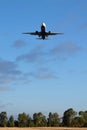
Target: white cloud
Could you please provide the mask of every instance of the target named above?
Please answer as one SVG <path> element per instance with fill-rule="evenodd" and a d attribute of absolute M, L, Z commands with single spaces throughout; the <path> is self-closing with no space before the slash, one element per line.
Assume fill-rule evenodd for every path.
<path fill-rule="evenodd" d="M 3 91 L 3 92 L 7 92 L 11 90 L 11 88 L 7 86 L 0 86 L 0 92 Z"/>
<path fill-rule="evenodd" d="M 52 49 L 51 52 L 54 54 L 60 53 L 61 54 L 73 54 L 77 53 L 77 52 L 82 50 L 82 48 L 81 47 L 77 45 L 72 42 L 65 42 L 61 44 L 59 44 Z"/>
<path fill-rule="evenodd" d="M 27 45 L 25 41 L 23 40 L 16 40 L 13 45 L 13 47 L 17 48 L 21 48 Z"/>
<path fill-rule="evenodd" d="M 16 75 L 17 73 L 17 75 L 21 74 L 21 70 L 20 72 L 17 68 L 18 67 L 16 63 L 11 61 L 3 60 L 1 58 L 0 63 L 0 74 L 7 74 L 10 75 L 10 74 L 14 75 L 12 74 Z"/>
<path fill-rule="evenodd" d="M 46 55 L 47 54 L 44 50 L 44 46 L 42 45 L 38 45 L 40 46 L 36 46 L 33 50 L 32 49 L 29 53 L 21 55 L 16 58 L 16 61 L 25 61 L 31 63 L 39 63 L 43 62 L 45 54 Z"/>
<path fill-rule="evenodd" d="M 67 58 L 75 55 L 79 52 L 83 51 L 83 48 L 76 44 L 72 42 L 68 42 L 70 41 L 59 44 L 53 47 L 55 48 L 51 49 L 50 54 L 54 57 L 58 57 L 58 59 L 65 60 L 63 61 L 67 60 Z"/>

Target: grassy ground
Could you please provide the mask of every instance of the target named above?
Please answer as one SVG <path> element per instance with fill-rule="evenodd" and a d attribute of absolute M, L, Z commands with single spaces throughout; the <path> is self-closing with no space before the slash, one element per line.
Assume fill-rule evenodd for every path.
<path fill-rule="evenodd" d="M 22 128 L 15 128 L 17 127 L 10 128 L 6 127 L 4 128 L 0 128 L 0 130 L 87 130 L 87 128 L 78 128 L 74 127 L 76 128 L 72 127 L 74 128 L 69 127 L 71 128 L 63 127 L 36 127 Z"/>

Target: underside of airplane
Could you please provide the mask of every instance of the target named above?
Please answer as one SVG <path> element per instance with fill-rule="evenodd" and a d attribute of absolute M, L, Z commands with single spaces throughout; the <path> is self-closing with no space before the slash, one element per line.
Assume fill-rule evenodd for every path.
<path fill-rule="evenodd" d="M 46 25 L 47 24 L 43 23 L 41 25 L 41 31 L 29 32 L 24 32 L 23 34 L 38 35 L 39 37 L 39 39 L 43 39 L 43 40 L 47 38 L 45 37 L 48 37 L 50 35 L 58 35 L 63 34 L 65 33 L 58 32 L 54 32 L 48 31 L 47 33 L 46 29 Z"/>

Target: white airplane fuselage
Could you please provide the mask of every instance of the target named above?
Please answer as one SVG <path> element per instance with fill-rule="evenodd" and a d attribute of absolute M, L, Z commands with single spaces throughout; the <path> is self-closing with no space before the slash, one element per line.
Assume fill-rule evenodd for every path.
<path fill-rule="evenodd" d="M 46 25 L 47 24 L 43 23 L 41 25 L 41 36 L 44 41 L 46 34 Z"/>

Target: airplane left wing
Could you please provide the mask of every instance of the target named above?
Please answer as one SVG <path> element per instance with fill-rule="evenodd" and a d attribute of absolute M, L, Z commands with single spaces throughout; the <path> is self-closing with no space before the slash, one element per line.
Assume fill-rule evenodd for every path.
<path fill-rule="evenodd" d="M 65 33 L 57 32 L 59 33 L 55 32 L 49 32 L 51 31 L 47 32 L 46 33 L 47 37 L 49 35 L 60 35 Z"/>

